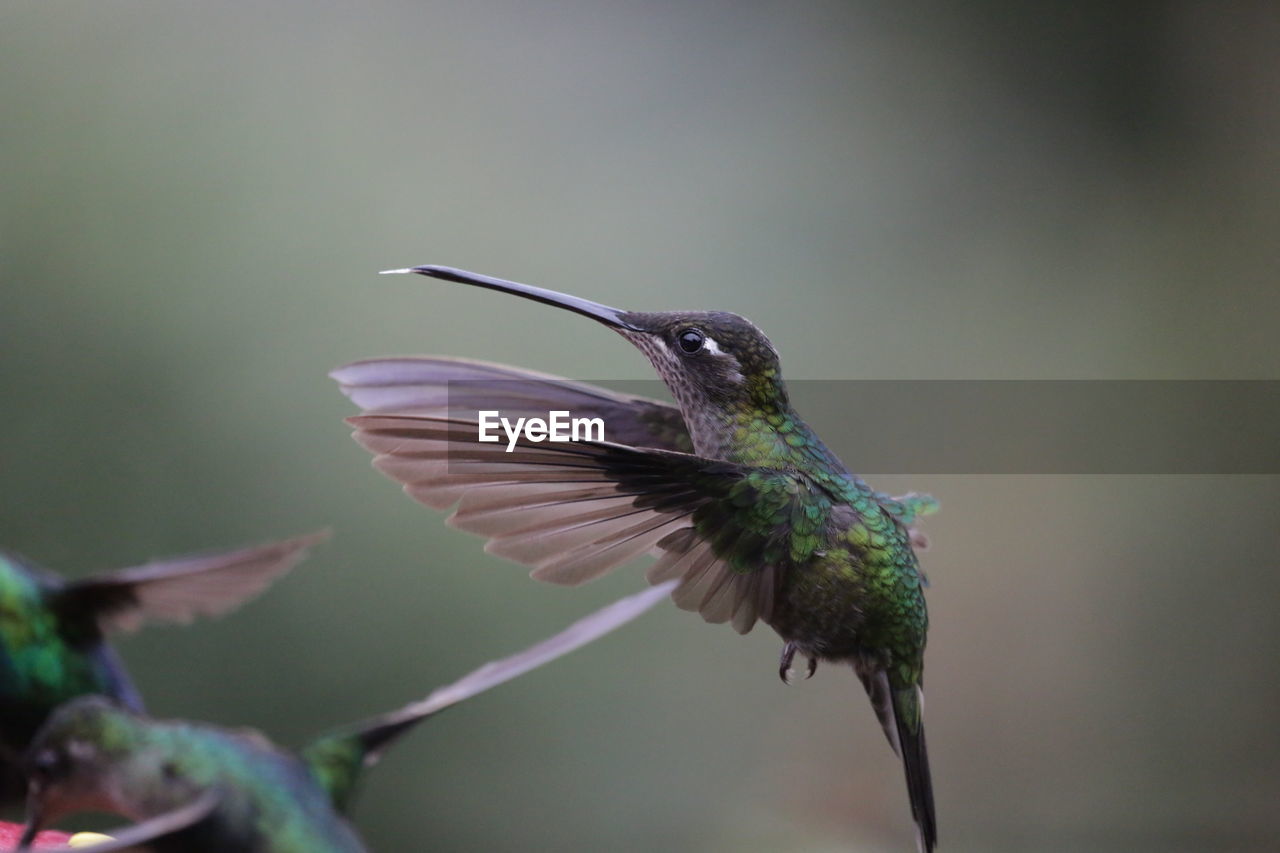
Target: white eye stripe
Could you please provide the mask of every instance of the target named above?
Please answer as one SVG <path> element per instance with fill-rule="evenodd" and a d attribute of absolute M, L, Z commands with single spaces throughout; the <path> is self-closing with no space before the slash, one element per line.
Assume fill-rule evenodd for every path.
<path fill-rule="evenodd" d="M 704 336 L 703 347 L 708 353 L 715 355 L 723 355 L 724 353 L 714 339 Z"/>
<path fill-rule="evenodd" d="M 74 759 L 81 761 L 86 761 L 94 757 L 97 751 L 95 746 L 90 742 L 79 739 L 73 739 L 67 742 L 67 754 Z"/>

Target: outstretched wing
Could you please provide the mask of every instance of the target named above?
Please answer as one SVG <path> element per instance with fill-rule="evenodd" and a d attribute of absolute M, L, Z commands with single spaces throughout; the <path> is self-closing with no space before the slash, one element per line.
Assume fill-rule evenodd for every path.
<path fill-rule="evenodd" d="M 692 442 L 678 407 L 669 403 L 514 367 L 460 358 L 425 356 L 366 360 L 347 365 L 330 373 L 347 396 L 367 414 L 386 413 L 475 418 L 480 410 L 499 410 L 507 417 L 546 417 L 549 411 L 570 411 L 577 417 L 603 418 L 610 440 L 622 444 L 692 452 Z"/>
<path fill-rule="evenodd" d="M 320 738 L 304 750 L 303 759 L 331 797 L 339 810 L 345 809 L 362 769 L 376 762 L 386 746 L 418 722 L 477 694 L 513 679 L 581 647 L 631 621 L 651 608 L 676 585 L 673 581 L 616 601 L 579 620 L 555 635 L 511 656 L 488 663 L 453 683 L 437 689 L 423 699 L 398 710 L 374 718 L 349 729 Z"/>
<path fill-rule="evenodd" d="M 626 446 L 609 442 L 535 443 L 522 436 L 509 453 L 506 444 L 479 443 L 476 421 L 439 417 L 368 415 L 348 419 L 356 428 L 355 439 L 375 454 L 374 466 L 403 484 L 408 495 L 437 510 L 459 505 L 449 524 L 490 539 L 485 550 L 533 567 L 533 578 L 570 586 L 586 582 L 641 554 L 656 552 L 660 557 L 647 571 L 651 583 L 679 579 L 673 598 L 680 607 L 698 611 L 710 622 L 727 622 L 745 634 L 758 618 L 770 618 L 780 573 L 794 560 L 818 548 L 832 508 L 826 493 L 801 474 L 774 469 L 754 468 L 671 451 Z"/>
<path fill-rule="evenodd" d="M 326 530 L 288 540 L 234 551 L 158 561 L 73 582 L 51 593 L 50 604 L 66 627 L 100 633 L 135 630 L 147 619 L 184 623 L 199 615 L 221 615 L 256 595 L 302 560 L 309 548 L 329 537 Z"/>

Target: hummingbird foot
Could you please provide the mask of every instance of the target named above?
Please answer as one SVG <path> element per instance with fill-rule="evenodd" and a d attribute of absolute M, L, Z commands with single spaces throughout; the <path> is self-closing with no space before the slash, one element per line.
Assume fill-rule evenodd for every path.
<path fill-rule="evenodd" d="M 784 645 L 780 658 L 778 674 L 784 685 L 790 685 L 790 676 L 791 666 L 795 656 L 797 649 L 796 645 L 792 642 L 787 642 Z"/>
<path fill-rule="evenodd" d="M 784 646 L 780 657 L 779 670 L 779 676 L 784 684 L 790 685 L 791 666 L 799 647 L 793 642 L 787 642 Z M 812 678 L 816 671 L 818 662 L 816 658 L 808 656 L 808 666 L 805 680 Z"/>

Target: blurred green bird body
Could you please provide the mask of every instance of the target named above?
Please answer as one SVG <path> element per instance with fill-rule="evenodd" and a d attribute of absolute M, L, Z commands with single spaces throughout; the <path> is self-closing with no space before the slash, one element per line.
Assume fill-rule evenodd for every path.
<path fill-rule="evenodd" d="M 236 850 L 257 853 L 354 853 L 365 849 L 344 819 L 334 809 L 328 794 L 308 765 L 254 733 L 180 721 L 155 721 L 100 697 L 83 697 L 57 711 L 38 741 L 45 758 L 38 754 L 31 773 L 37 785 L 65 784 L 67 790 L 44 801 L 42 815 L 48 819 L 58 814 L 64 798 L 76 797 L 76 808 L 117 812 L 138 821 L 181 809 L 210 791 L 216 793 L 219 805 L 210 817 L 156 849 L 192 851 Z M 80 764 L 75 770 L 66 769 L 65 764 L 73 760 Z M 80 753 L 74 760 L 57 750 Z"/>
<path fill-rule="evenodd" d="M 534 566 L 533 577 L 564 584 L 582 583 L 641 553 L 659 556 L 646 573 L 651 582 L 679 581 L 672 597 L 678 605 L 745 632 L 762 619 L 785 640 L 781 669 L 784 675 L 797 651 L 809 657 L 811 674 L 819 659 L 849 663 L 862 681 L 892 747 L 902 756 L 921 850 L 935 849 L 936 824 L 922 718 L 921 684 L 928 619 L 923 590 L 925 582 L 914 553 L 916 517 L 937 509 L 933 498 L 915 494 L 896 499 L 875 491 L 847 469 L 791 408 L 776 352 L 763 333 L 743 317 L 723 312 L 629 312 L 543 289 L 441 266 L 400 270 L 511 293 L 588 316 L 616 330 L 646 355 L 676 399 L 677 406 L 501 365 L 446 358 L 371 360 L 340 368 L 332 374 L 366 414 L 353 418 L 357 440 L 378 455 L 374 463 L 417 499 L 439 509 L 459 504 L 448 523 L 492 538 L 486 550 Z M 603 418 L 607 440 L 555 445 L 524 439 L 510 451 L 476 443 L 476 409 L 527 412 L 560 409 Z"/>
<path fill-rule="evenodd" d="M 344 816 L 363 770 L 378 761 L 384 748 L 421 721 L 449 707 L 543 665 L 601 637 L 649 610 L 671 590 L 670 583 L 627 596 L 588 615 L 560 632 L 513 655 L 489 663 L 407 706 L 318 738 L 297 755 L 277 747 L 259 733 L 179 720 L 158 721 L 103 696 L 82 696 L 57 709 L 33 739 L 23 766 L 30 783 L 26 840 L 62 816 L 86 810 L 115 812 L 138 821 L 158 823 L 164 833 L 147 832 L 149 848 L 162 853 L 355 853 L 366 849 Z"/>
<path fill-rule="evenodd" d="M 0 720 L 0 737 L 6 750 L 19 754 L 50 710 L 66 700 L 89 693 L 111 694 L 130 704 L 137 704 L 136 693 L 127 675 L 108 646 L 87 647 L 92 637 L 77 637 L 64 629 L 54 611 L 48 605 L 49 598 L 61 584 L 52 576 L 10 554 L 0 553 Z"/>
<path fill-rule="evenodd" d="M 185 622 L 199 614 L 217 615 L 236 607 L 293 567 L 325 533 L 256 547 L 158 562 L 69 582 L 10 553 L 0 551 L 0 801 L 13 801 L 25 791 L 17 767 L 32 737 L 55 707 L 80 695 L 95 694 L 110 696 L 127 708 L 142 710 L 142 700 L 118 657 L 105 639 L 110 632 L 132 630 L 148 619 Z"/>

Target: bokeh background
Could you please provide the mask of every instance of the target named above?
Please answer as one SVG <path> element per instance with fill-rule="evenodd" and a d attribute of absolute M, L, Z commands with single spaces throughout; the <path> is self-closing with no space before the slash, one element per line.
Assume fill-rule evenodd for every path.
<path fill-rule="evenodd" d="M 222 622 L 147 631 L 120 644 L 156 713 L 259 727 L 286 744 L 407 701 L 493 657 L 516 650 L 640 583 L 632 569 L 575 591 L 539 586 L 377 476 L 340 419 L 353 411 L 324 373 L 356 357 L 423 352 L 475 356 L 585 378 L 649 378 L 642 356 L 593 323 L 529 303 L 413 277 L 376 278 L 375 270 L 434 261 L 546 285 L 633 309 L 729 308 L 768 330 L 792 379 L 1279 378 L 1280 13 L 1269 3 L 506 2 L 169 3 L 8 0 L 0 10 L 0 390 L 0 532 L 4 543 L 68 575 L 333 526 L 337 537 L 271 593 Z M 945 851 L 1258 851 L 1280 846 L 1279 478 L 1272 476 L 947 476 L 876 477 L 877 487 L 934 491 L 944 510 L 932 519 L 928 722 Z M 912 849 L 904 783 L 854 679 L 832 666 L 788 689 L 774 675 L 780 642 L 766 629 L 742 638 L 667 606 L 602 642 L 425 725 L 370 774 L 355 819 L 374 850 L 895 851 Z"/>

